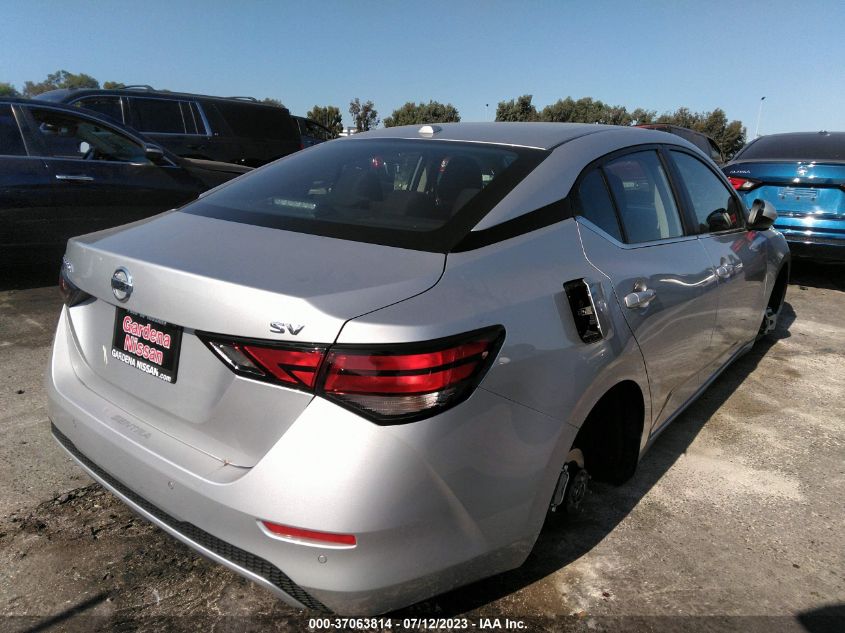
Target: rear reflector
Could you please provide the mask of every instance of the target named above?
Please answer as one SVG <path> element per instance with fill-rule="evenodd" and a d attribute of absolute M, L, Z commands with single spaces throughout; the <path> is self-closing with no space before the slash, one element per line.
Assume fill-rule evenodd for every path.
<path fill-rule="evenodd" d="M 261 521 L 262 525 L 274 535 L 294 541 L 299 541 L 310 542 L 316 544 L 325 544 L 349 546 L 355 546 L 357 542 L 355 535 L 323 532 L 292 527 L 273 523 L 266 521 Z"/>
<path fill-rule="evenodd" d="M 504 339 L 504 330 L 501 325 L 461 335 L 422 343 L 360 346 L 339 345 L 332 347 L 284 344 L 268 341 L 225 339 L 214 334 L 197 334 L 236 374 L 318 394 L 377 423 L 392 424 L 416 420 L 433 415 L 457 404 L 469 397 L 491 365 Z"/>

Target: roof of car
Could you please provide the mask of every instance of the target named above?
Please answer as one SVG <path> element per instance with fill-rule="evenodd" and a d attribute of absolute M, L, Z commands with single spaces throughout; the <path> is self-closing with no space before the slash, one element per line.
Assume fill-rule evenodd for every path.
<path fill-rule="evenodd" d="M 62 88 L 49 91 L 36 95 L 36 99 L 55 102 L 61 102 L 71 95 L 76 96 L 99 95 L 118 95 L 149 96 L 167 98 L 188 98 L 193 99 L 200 98 L 226 101 L 271 107 L 281 107 L 274 104 L 260 101 L 252 97 L 238 96 L 231 96 L 227 97 L 153 89 L 147 87 L 127 88 L 90 88 L 72 89 Z M 287 108 L 280 108 L 289 112 Z"/>
<path fill-rule="evenodd" d="M 62 110 L 76 114 L 80 114 L 80 108 L 64 103 L 24 97 L 0 97 L 0 102 L 4 103 L 30 105 L 42 107 L 47 106 L 51 108 Z M 113 126 L 125 129 L 138 136 L 142 136 L 136 130 L 129 128 L 123 124 L 109 117 L 97 112 L 88 110 L 84 110 L 83 114 L 90 117 L 103 119 Z"/>
<path fill-rule="evenodd" d="M 375 138 L 429 139 L 511 145 L 549 150 L 574 139 L 584 136 L 622 130 L 631 135 L 631 144 L 655 142 L 665 142 L 665 133 L 641 128 L 594 124 L 573 123 L 525 122 L 483 122 L 481 123 L 442 123 L 427 125 L 414 125 L 383 128 L 353 135 L 342 139 L 347 142 L 358 139 Z"/>
<path fill-rule="evenodd" d="M 792 137 L 794 138 L 803 136 L 808 137 L 828 136 L 840 140 L 845 141 L 845 132 L 820 130 L 822 131 L 798 132 L 777 133 L 762 135 L 758 138 Z"/>

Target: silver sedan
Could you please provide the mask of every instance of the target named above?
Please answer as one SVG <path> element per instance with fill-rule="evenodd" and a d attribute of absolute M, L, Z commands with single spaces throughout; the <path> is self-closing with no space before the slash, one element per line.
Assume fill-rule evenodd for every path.
<path fill-rule="evenodd" d="M 70 240 L 60 279 L 65 298 L 47 377 L 53 435 L 87 472 L 138 513 L 211 559 L 230 567 L 296 606 L 354 614 L 383 613 L 524 563 L 549 513 L 576 512 L 590 478 L 620 483 L 630 477 L 652 440 L 733 361 L 776 325 L 790 269 L 786 241 L 770 228 L 776 214 L 761 200 L 748 209 L 710 159 L 680 137 L 650 130 L 596 125 L 517 123 L 432 125 L 381 130 L 315 146 L 233 180 L 184 207 L 134 224 Z"/>

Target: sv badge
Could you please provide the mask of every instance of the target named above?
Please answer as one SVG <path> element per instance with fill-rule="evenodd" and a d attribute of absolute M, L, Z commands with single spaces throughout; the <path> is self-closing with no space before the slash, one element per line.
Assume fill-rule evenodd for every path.
<path fill-rule="evenodd" d="M 270 328 L 271 332 L 275 333 L 282 334 L 288 333 L 292 335 L 297 335 L 304 329 L 305 325 L 294 325 L 285 323 L 277 322 L 270 322 Z"/>

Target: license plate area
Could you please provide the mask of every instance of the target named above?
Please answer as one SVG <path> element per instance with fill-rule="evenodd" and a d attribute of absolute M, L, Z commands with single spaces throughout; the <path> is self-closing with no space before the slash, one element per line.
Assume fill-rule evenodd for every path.
<path fill-rule="evenodd" d="M 778 195 L 781 200 L 792 202 L 807 201 L 812 202 L 816 202 L 819 193 L 817 189 L 813 188 L 783 187 L 778 189 Z"/>
<path fill-rule="evenodd" d="M 139 314 L 131 312 L 123 308 L 116 308 L 111 355 L 114 359 L 132 367 L 152 377 L 167 383 L 176 383 L 182 332 L 181 327 Z"/>

